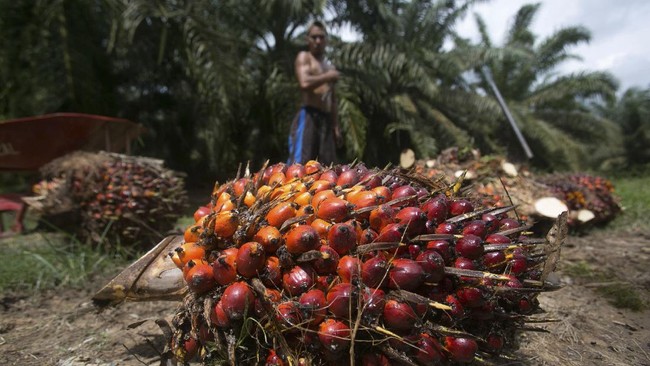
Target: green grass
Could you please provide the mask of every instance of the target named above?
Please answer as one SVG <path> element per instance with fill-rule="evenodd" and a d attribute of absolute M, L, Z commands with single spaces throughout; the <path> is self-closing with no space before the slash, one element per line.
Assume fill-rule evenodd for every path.
<path fill-rule="evenodd" d="M 135 255 L 122 248 L 108 250 L 99 248 L 94 248 L 62 233 L 34 233 L 36 234 L 20 235 L 2 239 L 0 243 L 5 259 L 0 267 L 0 292 L 11 290 L 34 291 L 55 288 L 62 286 L 76 288 L 87 287 L 90 282 L 130 263 Z"/>
<path fill-rule="evenodd" d="M 631 284 L 621 279 L 617 278 L 614 274 L 601 271 L 594 269 L 586 261 L 581 261 L 564 267 L 563 272 L 574 278 L 586 281 L 586 284 L 596 284 L 595 290 L 610 302 L 614 306 L 618 308 L 624 308 L 636 311 L 640 311 L 648 309 L 648 305 L 643 299 L 638 290 Z"/>
<path fill-rule="evenodd" d="M 602 229 L 609 230 L 619 230 L 650 231 L 650 220 L 648 220 L 650 213 L 650 190 L 648 186 L 650 182 L 650 171 L 640 176 L 631 176 L 610 178 L 615 187 L 615 193 L 621 200 L 621 204 L 625 210 L 620 214 L 611 222 Z"/>

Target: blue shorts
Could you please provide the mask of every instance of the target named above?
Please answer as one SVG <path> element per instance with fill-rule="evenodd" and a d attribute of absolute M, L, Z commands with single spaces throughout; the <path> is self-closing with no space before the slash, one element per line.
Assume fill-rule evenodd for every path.
<path fill-rule="evenodd" d="M 331 115 L 316 108 L 308 106 L 303 106 L 294 119 L 291 128 L 289 138 L 289 155 L 288 164 L 297 163 L 304 163 L 310 160 L 317 160 L 323 164 L 336 163 L 336 146 Z"/>

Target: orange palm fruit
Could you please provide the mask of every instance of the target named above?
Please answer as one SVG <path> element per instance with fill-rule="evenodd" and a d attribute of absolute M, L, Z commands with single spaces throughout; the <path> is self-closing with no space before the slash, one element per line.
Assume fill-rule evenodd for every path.
<path fill-rule="evenodd" d="M 285 221 L 290 218 L 295 217 L 296 213 L 296 209 L 293 203 L 289 202 L 281 202 L 276 205 L 267 213 L 266 218 L 268 224 L 277 228 L 280 228 Z"/>
<path fill-rule="evenodd" d="M 317 218 L 312 221 L 311 225 L 318 233 L 322 238 L 326 238 L 329 231 L 329 230 L 333 224 L 326 221 L 322 219 Z"/>
<path fill-rule="evenodd" d="M 274 253 L 279 247 L 282 243 L 282 235 L 278 229 L 274 226 L 264 226 L 257 231 L 253 237 L 253 241 L 260 243 L 263 246 L 266 253 Z"/>
<path fill-rule="evenodd" d="M 236 213 L 232 211 L 224 211 L 226 212 L 221 212 L 216 215 L 214 223 L 214 230 L 215 234 L 223 238 L 229 238 L 233 236 L 238 227 L 239 223 Z"/>
<path fill-rule="evenodd" d="M 315 194 L 312 198 L 311 204 L 316 210 L 319 206 L 321 201 L 328 198 L 336 197 L 336 195 L 333 190 L 329 189 L 327 190 L 321 191 Z"/>
<path fill-rule="evenodd" d="M 312 198 L 312 193 L 308 192 L 303 192 L 297 194 L 294 199 L 293 202 L 300 206 L 310 205 Z"/>
<path fill-rule="evenodd" d="M 310 189 L 309 187 L 309 191 L 313 194 L 326 190 L 330 190 L 330 189 L 334 188 L 335 184 L 329 181 L 325 180 L 317 180 L 312 183 Z"/>
<path fill-rule="evenodd" d="M 320 237 L 317 231 L 309 225 L 299 225 L 290 229 L 284 236 L 284 241 L 288 252 L 292 254 L 301 254 L 311 250 L 314 250 L 318 248 L 320 244 Z"/>
<path fill-rule="evenodd" d="M 319 203 L 316 209 L 316 216 L 327 221 L 340 222 L 344 221 L 348 217 L 352 210 L 353 206 L 346 201 L 340 198 L 336 197 L 331 197 L 324 200 Z"/>
<path fill-rule="evenodd" d="M 191 242 L 198 242 L 201 234 L 204 230 L 203 231 L 203 226 L 200 224 L 190 225 L 185 231 L 184 234 L 184 241 L 188 243 Z"/>
<path fill-rule="evenodd" d="M 191 260 L 201 260 L 205 259 L 206 252 L 204 247 L 194 242 L 186 242 L 180 246 L 170 252 L 169 255 L 178 268 L 184 268 L 187 263 Z"/>

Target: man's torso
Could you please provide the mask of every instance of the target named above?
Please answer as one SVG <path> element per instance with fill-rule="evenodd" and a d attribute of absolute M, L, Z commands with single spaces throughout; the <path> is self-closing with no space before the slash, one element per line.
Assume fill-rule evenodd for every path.
<path fill-rule="evenodd" d="M 303 105 L 310 106 L 325 112 L 331 112 L 333 86 L 329 83 L 326 83 L 316 88 L 312 91 L 302 91 L 302 101 Z M 317 60 L 311 53 L 303 51 L 307 54 L 309 62 L 309 75 L 319 75 L 327 71 L 327 64 L 323 61 Z"/>

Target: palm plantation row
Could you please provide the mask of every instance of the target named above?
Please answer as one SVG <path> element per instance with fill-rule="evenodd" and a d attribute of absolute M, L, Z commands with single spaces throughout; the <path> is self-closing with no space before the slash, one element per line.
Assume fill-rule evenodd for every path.
<path fill-rule="evenodd" d="M 463 16 L 471 16 L 473 1 L 343 1 L 270 0 L 266 1 L 99 0 L 21 1 L 0 0 L 0 118 L 9 118 L 62 111 L 84 112 L 124 117 L 144 124 L 150 132 L 143 137 L 138 153 L 165 159 L 170 167 L 188 172 L 192 178 L 210 171 L 209 178 L 231 175 L 239 163 L 249 161 L 257 168 L 267 159 L 281 162 L 287 158 L 286 139 L 290 121 L 297 108 L 298 92 L 293 72 L 293 61 L 304 40 L 304 26 L 316 18 L 325 19 L 331 27 L 349 24 L 358 36 L 358 41 L 331 40 L 331 60 L 344 75 L 338 86 L 340 120 L 346 137 L 344 160 L 359 159 L 378 167 L 397 159 L 402 148 L 412 148 L 420 158 L 434 157 L 442 149 L 452 146 L 480 148 L 483 153 L 499 153 L 524 162 L 524 154 L 487 83 L 485 70 L 491 74 L 535 155 L 530 164 L 547 170 L 622 168 L 650 160 L 650 90 L 629 90 L 618 99 L 616 78 L 606 72 L 557 73 L 559 64 L 573 57 L 571 47 L 590 41 L 590 31 L 580 26 L 563 28 L 541 40 L 530 29 L 540 4 L 526 5 L 514 14 L 505 40 L 491 40 L 482 18 L 476 17 L 482 37 L 477 43 L 456 34 L 455 27 Z"/>

